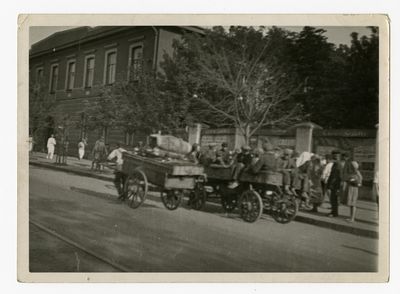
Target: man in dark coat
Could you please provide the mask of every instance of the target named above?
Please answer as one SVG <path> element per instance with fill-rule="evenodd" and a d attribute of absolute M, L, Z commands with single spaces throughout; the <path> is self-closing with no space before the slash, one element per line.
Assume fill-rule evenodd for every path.
<path fill-rule="evenodd" d="M 332 152 L 333 159 L 333 163 L 332 167 L 327 183 L 327 189 L 330 190 L 331 211 L 328 216 L 333 217 L 337 217 L 338 215 L 338 197 L 341 186 L 341 174 L 340 157 L 340 153 L 335 151 Z"/>

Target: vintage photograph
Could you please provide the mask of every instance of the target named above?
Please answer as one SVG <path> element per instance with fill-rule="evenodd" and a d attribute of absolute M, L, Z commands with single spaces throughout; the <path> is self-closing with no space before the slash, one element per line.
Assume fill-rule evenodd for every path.
<path fill-rule="evenodd" d="M 342 273 L 350 281 L 354 273 L 378 273 L 382 249 L 379 245 L 382 233 L 379 180 L 380 104 L 384 98 L 380 92 L 380 64 L 381 28 L 372 22 L 368 25 L 299 25 L 266 24 L 200 25 L 163 25 L 29 26 L 29 73 L 26 134 L 29 148 L 27 221 L 28 231 L 27 260 L 29 273 Z"/>

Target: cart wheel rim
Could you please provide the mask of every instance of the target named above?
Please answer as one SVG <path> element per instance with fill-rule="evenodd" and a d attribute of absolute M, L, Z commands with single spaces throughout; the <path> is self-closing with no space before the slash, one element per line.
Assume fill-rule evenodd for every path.
<path fill-rule="evenodd" d="M 247 222 L 254 222 L 258 220 L 262 213 L 263 205 L 262 200 L 259 194 L 256 192 L 252 190 L 246 190 L 246 191 L 242 193 L 239 200 L 239 204 L 240 214 L 243 220 Z"/>
<path fill-rule="evenodd" d="M 174 210 L 178 208 L 181 202 L 182 197 L 182 193 L 179 191 L 169 191 L 165 193 L 162 193 L 162 196 L 161 194 L 162 201 L 165 207 L 170 210 Z"/>
<path fill-rule="evenodd" d="M 291 221 L 296 217 L 298 210 L 298 204 L 296 200 L 292 198 L 290 198 L 277 204 L 276 210 L 273 213 L 273 217 L 277 222 L 282 223 L 287 223 Z"/>
<path fill-rule="evenodd" d="M 136 208 L 140 206 L 145 200 L 147 194 L 148 188 L 147 179 L 145 175 L 142 171 L 138 170 L 136 170 L 133 174 L 129 175 L 126 181 L 125 190 L 126 196 L 129 202 L 129 206 L 132 208 Z"/>

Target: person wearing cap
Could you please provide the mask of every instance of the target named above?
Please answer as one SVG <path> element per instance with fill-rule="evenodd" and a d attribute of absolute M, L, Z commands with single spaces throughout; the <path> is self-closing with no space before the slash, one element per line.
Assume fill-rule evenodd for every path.
<path fill-rule="evenodd" d="M 246 145 L 241 147 L 241 152 L 236 154 L 235 159 L 235 161 L 232 167 L 232 180 L 234 181 L 229 184 L 229 188 L 234 188 L 238 186 L 238 180 L 243 171 L 250 166 L 253 158 L 253 153 L 252 155 L 250 146 Z"/>
<path fill-rule="evenodd" d="M 221 149 L 216 152 L 216 158 L 214 163 L 216 164 L 225 165 L 229 165 L 230 162 L 229 161 L 230 153 L 229 155 L 228 144 L 225 142 L 224 141 L 221 145 Z"/>
<path fill-rule="evenodd" d="M 358 190 L 362 183 L 362 176 L 360 172 L 359 171 L 359 166 L 357 162 L 355 161 L 351 161 L 348 168 L 348 173 L 346 180 L 346 189 L 345 191 L 347 206 L 351 207 L 350 208 L 350 217 L 346 220 L 350 222 L 355 222 L 356 208 L 356 204 L 358 197 Z"/>
<path fill-rule="evenodd" d="M 123 187 L 126 179 L 126 175 L 122 172 L 123 160 L 123 153 L 128 152 L 123 148 L 122 148 L 120 143 L 116 143 L 116 148 L 108 155 L 107 160 L 111 161 L 114 160 L 116 164 L 114 172 L 115 177 L 114 178 L 114 184 L 117 190 L 119 196 L 118 199 L 124 200 L 126 196 L 124 193 L 124 191 Z"/>
<path fill-rule="evenodd" d="M 341 176 L 340 157 L 340 153 L 336 151 L 333 151 L 332 154 L 333 159 L 333 163 L 330 174 L 328 178 L 327 184 L 327 188 L 330 192 L 331 212 L 327 215 L 330 217 L 337 217 L 338 215 L 338 194 L 340 190 L 341 186 Z"/>

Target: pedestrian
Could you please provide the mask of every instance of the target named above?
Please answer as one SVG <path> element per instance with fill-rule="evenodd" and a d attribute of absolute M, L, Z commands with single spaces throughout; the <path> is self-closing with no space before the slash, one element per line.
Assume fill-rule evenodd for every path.
<path fill-rule="evenodd" d="M 356 209 L 356 205 L 358 197 L 358 190 L 362 183 L 362 176 L 360 172 L 359 171 L 359 166 L 357 162 L 355 161 L 351 161 L 350 165 L 349 170 L 348 169 L 349 174 L 346 181 L 347 185 L 346 186 L 346 192 L 345 190 L 347 206 L 351 207 L 350 208 L 350 218 L 346 219 L 346 220 L 350 222 L 354 222 L 355 221 Z"/>
<path fill-rule="evenodd" d="M 85 152 L 85 148 L 87 143 L 85 139 L 83 137 L 80 142 L 78 144 L 78 159 L 81 160 L 83 159 Z"/>
<path fill-rule="evenodd" d="M 330 192 L 331 212 L 327 215 L 330 217 L 336 217 L 339 215 L 338 212 L 338 194 L 340 190 L 341 186 L 341 180 L 340 153 L 336 151 L 333 151 L 332 154 L 333 159 L 333 163 L 329 177 L 327 183 L 327 188 Z"/>
<path fill-rule="evenodd" d="M 327 184 L 328 180 L 332 167 L 333 163 L 333 159 L 331 154 L 326 154 L 325 157 L 326 163 L 323 168 L 323 171 L 321 177 L 321 182 L 322 190 L 324 197 L 327 196 L 329 200 L 329 196 L 328 194 L 329 190 L 327 188 Z"/>
<path fill-rule="evenodd" d="M 126 194 L 125 196 L 124 189 L 124 184 L 126 180 L 126 176 L 123 172 L 122 170 L 123 164 L 123 153 L 128 151 L 123 148 L 122 148 L 120 143 L 117 143 L 115 149 L 108 155 L 107 160 L 111 161 L 114 160 L 116 164 L 114 172 L 114 184 L 117 190 L 118 194 L 118 199 L 123 200 L 125 200 Z"/>
<path fill-rule="evenodd" d="M 54 155 L 55 145 L 56 147 L 56 141 L 54 137 L 54 134 L 51 134 L 51 135 L 47 142 L 47 148 L 48 152 L 46 158 L 52 160 Z"/>
<path fill-rule="evenodd" d="M 373 195 L 377 204 L 378 208 L 378 214 L 379 212 L 379 172 L 377 169 L 375 173 L 374 172 L 373 189 Z"/>
<path fill-rule="evenodd" d="M 33 154 L 33 150 L 34 144 L 35 143 L 32 136 L 29 136 L 29 153 L 32 154 Z"/>
<path fill-rule="evenodd" d="M 94 169 L 98 171 L 100 171 L 101 167 L 101 163 L 104 159 L 106 157 L 107 151 L 104 140 L 104 136 L 101 136 L 95 143 L 95 144 L 92 151 L 92 155 L 93 159 L 91 168 L 92 170 Z"/>
<path fill-rule="evenodd" d="M 309 184 L 308 186 L 308 190 L 310 201 L 312 205 L 312 212 L 318 212 L 318 207 L 322 204 L 324 197 L 321 182 L 321 178 L 323 170 L 319 156 L 314 155 L 311 159 L 307 171 Z"/>

